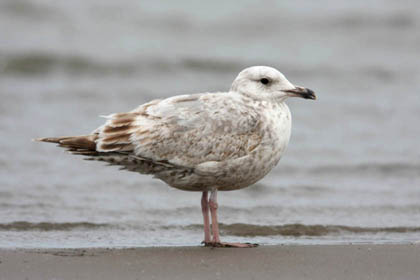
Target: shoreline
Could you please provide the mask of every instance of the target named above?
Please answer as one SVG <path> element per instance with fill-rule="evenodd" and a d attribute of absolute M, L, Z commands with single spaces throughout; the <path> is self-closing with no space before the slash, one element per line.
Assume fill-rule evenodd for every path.
<path fill-rule="evenodd" d="M 287 245 L 265 246 L 249 249 L 190 247 L 165 247 L 115 248 L 39 249 L 0 249 L 0 279 L 188 279 L 280 279 L 348 279 L 420 279 L 420 244 L 358 244 L 356 245 Z"/>

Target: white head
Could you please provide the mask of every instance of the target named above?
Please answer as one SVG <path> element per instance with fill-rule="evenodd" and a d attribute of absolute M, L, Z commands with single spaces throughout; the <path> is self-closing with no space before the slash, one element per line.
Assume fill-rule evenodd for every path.
<path fill-rule="evenodd" d="M 301 97 L 307 99 L 317 99 L 313 91 L 303 87 L 295 86 L 286 79 L 284 75 L 274 68 L 265 66 L 254 66 L 245 69 L 239 73 L 237 77 L 233 82 L 231 87 L 231 91 L 238 92 L 254 99 L 264 99 L 275 100 L 280 102 L 285 100 L 288 97 Z"/>

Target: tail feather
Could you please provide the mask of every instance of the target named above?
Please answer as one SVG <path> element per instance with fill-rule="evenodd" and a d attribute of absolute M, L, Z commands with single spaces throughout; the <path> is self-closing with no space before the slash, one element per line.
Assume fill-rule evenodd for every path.
<path fill-rule="evenodd" d="M 50 137 L 33 139 L 33 141 L 55 143 L 60 147 L 64 148 L 72 154 L 77 155 L 85 156 L 85 160 L 92 160 L 106 162 L 110 165 L 116 165 L 121 166 L 120 170 L 125 170 L 147 174 L 156 174 L 163 171 L 178 170 L 186 170 L 184 172 L 192 172 L 190 168 L 176 165 L 164 160 L 154 160 L 146 157 L 138 156 L 129 151 L 96 151 L 96 142 L 98 139 L 99 135 L 95 133 L 94 134 L 79 136 L 57 137 Z"/>
<path fill-rule="evenodd" d="M 33 140 L 35 141 L 44 142 L 55 143 L 59 144 L 59 146 L 70 149 L 81 150 L 96 151 L 96 144 L 95 140 L 99 137 L 95 134 L 91 134 L 93 135 L 72 136 L 66 137 L 54 137 L 38 138 Z"/>

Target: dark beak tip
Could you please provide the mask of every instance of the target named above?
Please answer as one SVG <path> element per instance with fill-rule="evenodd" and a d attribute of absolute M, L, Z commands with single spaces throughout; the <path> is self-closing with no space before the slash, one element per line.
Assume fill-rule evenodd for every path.
<path fill-rule="evenodd" d="M 307 93 L 305 97 L 306 97 L 306 99 L 316 100 L 317 98 L 314 91 L 310 89 L 306 88 L 308 89 L 306 89 Z"/>
<path fill-rule="evenodd" d="M 294 94 L 291 96 L 297 96 L 306 99 L 316 100 L 317 98 L 314 91 L 310 89 L 302 87 L 297 87 L 294 89 L 290 90 L 286 90 L 284 91 L 290 93 Z"/>
<path fill-rule="evenodd" d="M 312 95 L 311 95 L 307 98 L 313 100 L 317 100 L 317 96 L 314 94 Z"/>

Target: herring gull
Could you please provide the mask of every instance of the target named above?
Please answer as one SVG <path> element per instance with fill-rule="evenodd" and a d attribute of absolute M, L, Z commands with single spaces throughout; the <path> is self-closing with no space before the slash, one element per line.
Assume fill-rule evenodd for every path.
<path fill-rule="evenodd" d="M 296 86 L 289 82 L 282 73 L 273 68 L 264 66 L 255 66 L 247 68 L 240 72 L 228 92 L 202 93 L 176 96 L 165 99 L 154 100 L 144 104 L 129 112 L 117 113 L 106 116 L 106 122 L 90 134 L 81 136 L 38 138 L 37 141 L 56 143 L 74 154 L 86 156 L 91 160 L 104 161 L 130 171 L 153 175 L 170 186 L 181 190 L 202 192 L 201 204 L 204 223 L 204 245 L 216 247 L 253 247 L 257 244 L 243 243 L 221 243 L 219 235 L 217 212 L 217 191 L 238 190 L 249 186 L 260 180 L 278 163 L 288 144 L 291 131 L 291 115 L 285 100 L 289 97 L 301 97 L 307 99 L 316 99 L 314 92 L 307 88 Z M 210 230 L 210 213 L 212 226 Z"/>

